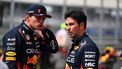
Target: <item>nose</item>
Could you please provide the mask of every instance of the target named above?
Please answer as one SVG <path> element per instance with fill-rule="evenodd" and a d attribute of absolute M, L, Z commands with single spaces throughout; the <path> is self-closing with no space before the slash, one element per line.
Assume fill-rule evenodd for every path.
<path fill-rule="evenodd" d="M 44 17 L 36 17 L 38 22 L 42 24 L 44 23 L 45 19 Z"/>
<path fill-rule="evenodd" d="M 44 22 L 44 20 L 38 20 L 38 23 L 43 24 Z"/>
<path fill-rule="evenodd" d="M 71 28 L 67 25 L 65 29 L 66 29 L 67 31 Z"/>
<path fill-rule="evenodd" d="M 39 19 L 39 21 L 43 23 L 45 20 L 46 19 Z"/>

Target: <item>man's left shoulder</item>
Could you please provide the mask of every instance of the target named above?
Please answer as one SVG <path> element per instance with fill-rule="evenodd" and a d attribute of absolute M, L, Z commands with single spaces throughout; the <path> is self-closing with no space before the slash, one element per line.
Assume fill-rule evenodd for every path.
<path fill-rule="evenodd" d="M 98 49 L 97 45 L 96 44 L 92 39 L 88 38 L 87 38 L 83 40 L 80 45 L 84 45 L 85 48 L 90 49 Z"/>

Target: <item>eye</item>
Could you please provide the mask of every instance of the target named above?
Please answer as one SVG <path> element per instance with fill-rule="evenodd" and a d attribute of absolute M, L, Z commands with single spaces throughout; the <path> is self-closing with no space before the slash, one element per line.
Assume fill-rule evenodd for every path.
<path fill-rule="evenodd" d="M 74 23 L 69 23 L 69 27 L 70 26 L 74 25 Z"/>
<path fill-rule="evenodd" d="M 66 22 L 65 25 L 67 26 Z"/>
<path fill-rule="evenodd" d="M 45 20 L 46 17 L 44 16 L 36 16 L 35 15 L 36 19 L 41 20 Z"/>
<path fill-rule="evenodd" d="M 47 18 L 44 17 L 42 18 L 39 19 L 45 20 Z"/>

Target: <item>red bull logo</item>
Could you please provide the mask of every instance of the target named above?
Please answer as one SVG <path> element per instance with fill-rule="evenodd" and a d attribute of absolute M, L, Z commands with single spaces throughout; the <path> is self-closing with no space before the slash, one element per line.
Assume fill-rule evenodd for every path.
<path fill-rule="evenodd" d="M 70 66 L 66 63 L 65 69 L 72 69 L 72 66 Z M 80 69 L 84 69 L 82 67 L 82 63 L 80 66 Z"/>
<path fill-rule="evenodd" d="M 35 54 L 32 58 L 28 57 L 28 61 L 27 64 L 31 64 L 35 65 L 37 62 L 38 57 L 37 57 Z"/>
<path fill-rule="evenodd" d="M 70 68 L 68 64 L 67 63 L 65 69 L 72 69 L 71 65 Z"/>

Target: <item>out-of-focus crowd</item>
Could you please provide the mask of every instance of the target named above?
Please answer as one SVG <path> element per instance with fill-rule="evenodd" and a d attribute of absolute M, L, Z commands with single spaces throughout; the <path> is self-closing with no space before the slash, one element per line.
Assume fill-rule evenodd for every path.
<path fill-rule="evenodd" d="M 115 65 L 116 67 L 117 62 L 121 62 L 120 67 L 117 69 L 121 69 L 122 65 L 122 49 L 118 49 L 116 48 L 112 45 L 107 45 L 104 49 L 100 56 L 99 63 L 99 69 L 114 69 Z"/>

